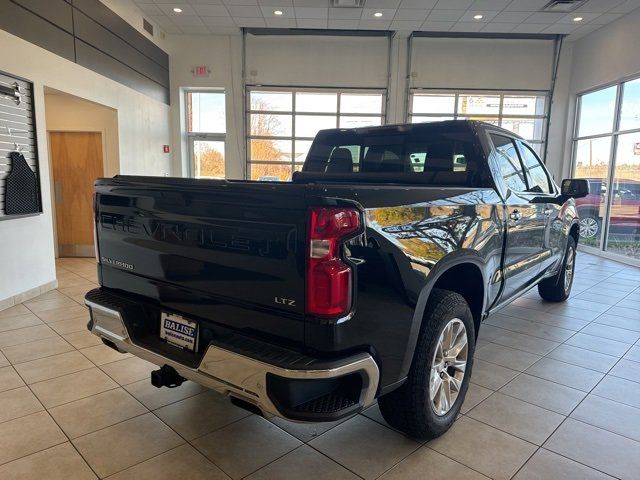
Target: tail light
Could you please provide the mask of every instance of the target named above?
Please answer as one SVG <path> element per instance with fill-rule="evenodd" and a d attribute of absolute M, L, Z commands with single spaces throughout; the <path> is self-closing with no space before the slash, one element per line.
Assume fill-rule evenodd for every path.
<path fill-rule="evenodd" d="M 94 251 L 97 264 L 100 263 L 100 258 L 98 245 L 97 226 L 98 219 L 97 200 L 97 195 L 95 192 L 93 195 L 93 216 L 92 221 L 93 229 Z"/>
<path fill-rule="evenodd" d="M 310 213 L 309 234 L 310 240 L 307 279 L 307 295 L 306 312 L 312 315 L 338 317 L 347 314 L 351 308 L 352 292 L 352 268 L 340 259 L 339 250 L 341 242 L 345 237 L 359 229 L 360 223 L 360 217 L 358 211 L 353 208 L 312 208 Z"/>

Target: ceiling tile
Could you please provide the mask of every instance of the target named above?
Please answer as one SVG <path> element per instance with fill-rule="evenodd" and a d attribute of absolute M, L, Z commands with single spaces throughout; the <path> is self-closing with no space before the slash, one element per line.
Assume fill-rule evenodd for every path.
<path fill-rule="evenodd" d="M 225 6 L 221 5 L 193 5 L 193 8 L 198 15 L 203 16 L 229 16 L 229 13 Z"/>
<path fill-rule="evenodd" d="M 519 25 L 516 23 L 504 23 L 490 22 L 484 26 L 482 30 L 483 32 L 502 33 L 508 33 L 510 32 Z"/>
<path fill-rule="evenodd" d="M 385 30 L 389 29 L 391 21 L 370 20 L 366 19 L 367 20 L 360 20 L 358 28 L 362 30 Z"/>
<path fill-rule="evenodd" d="M 550 25 L 540 33 L 551 34 L 568 34 L 577 29 L 580 25 L 570 24 L 565 24 L 558 23 Z"/>
<path fill-rule="evenodd" d="M 195 16 L 197 15 L 193 7 L 187 4 L 183 3 L 175 3 L 168 5 L 159 5 L 159 8 L 167 15 L 172 17 L 185 16 Z M 173 8 L 178 8 L 182 9 L 182 13 L 177 13 L 173 11 Z"/>
<path fill-rule="evenodd" d="M 178 27 L 174 25 L 169 25 L 171 26 L 165 26 L 161 27 L 164 32 L 168 34 L 180 34 L 182 33 L 179 27 Z"/>
<path fill-rule="evenodd" d="M 224 5 L 243 6 L 256 6 L 258 5 L 257 0 L 223 0 Z"/>
<path fill-rule="evenodd" d="M 320 2 L 317 0 L 293 0 L 294 6 L 311 7 L 327 7 L 329 2 Z M 321 3 L 320 5 L 318 4 Z"/>
<path fill-rule="evenodd" d="M 203 25 L 199 25 L 195 26 L 180 26 L 182 33 L 187 34 L 209 34 L 210 32 L 209 28 Z"/>
<path fill-rule="evenodd" d="M 297 18 L 308 19 L 326 19 L 328 16 L 328 8 L 299 7 L 295 7 L 295 14 Z"/>
<path fill-rule="evenodd" d="M 205 25 L 209 26 L 220 27 L 224 27 L 226 26 L 231 27 L 235 26 L 235 23 L 231 17 L 214 17 L 202 16 L 201 19 Z"/>
<path fill-rule="evenodd" d="M 583 25 L 589 23 L 599 16 L 601 14 L 593 13 L 577 13 L 573 12 L 565 16 L 556 23 L 572 24 Z M 573 20 L 578 17 L 582 17 L 584 19 L 578 23 Z"/>
<path fill-rule="evenodd" d="M 209 27 L 211 34 L 218 35 L 234 35 L 239 33 L 239 31 L 238 27 Z"/>
<path fill-rule="evenodd" d="M 176 2 L 175 0 L 153 0 L 153 2 L 159 5 L 167 5 L 175 3 L 185 3 L 187 2 L 181 1 Z M 147 1 L 148 3 L 148 0 Z"/>
<path fill-rule="evenodd" d="M 265 19 L 267 27 L 274 28 L 296 28 L 297 26 L 296 20 L 293 18 L 267 18 Z"/>
<path fill-rule="evenodd" d="M 416 20 L 412 21 L 408 20 L 393 20 L 389 29 L 394 30 L 401 30 L 408 31 L 419 30 L 423 22 L 420 20 Z"/>
<path fill-rule="evenodd" d="M 172 27 L 176 25 L 165 15 L 156 16 L 154 15 L 155 16 L 150 16 L 151 20 L 152 20 L 160 26 L 164 28 L 167 27 Z"/>
<path fill-rule="evenodd" d="M 189 4 L 196 5 L 223 5 L 223 1 L 221 0 L 187 0 Z"/>
<path fill-rule="evenodd" d="M 425 9 L 406 9 L 402 8 L 397 10 L 394 20 L 408 20 L 412 21 L 417 19 L 424 20 L 430 11 Z"/>
<path fill-rule="evenodd" d="M 585 12 L 598 13 L 603 13 L 607 12 L 616 7 L 622 4 L 625 0 L 589 0 L 586 4 L 576 9 L 573 13 L 581 13 Z"/>
<path fill-rule="evenodd" d="M 361 17 L 361 9 L 353 8 L 329 8 L 329 19 L 352 19 L 359 20 Z"/>
<path fill-rule="evenodd" d="M 265 21 L 262 17 L 258 18 L 252 17 L 234 17 L 234 20 L 237 26 L 250 28 L 257 27 L 266 27 Z"/>
<path fill-rule="evenodd" d="M 465 12 L 464 10 L 436 10 L 431 11 L 427 18 L 428 21 L 432 21 L 441 22 L 439 21 L 448 22 L 454 22 L 460 19 Z"/>
<path fill-rule="evenodd" d="M 622 17 L 624 15 L 620 13 L 606 13 L 601 15 L 600 15 L 594 19 L 589 22 L 591 24 L 600 25 L 604 25 L 612 22 Z"/>
<path fill-rule="evenodd" d="M 148 15 L 162 15 L 163 11 L 156 4 L 150 3 L 138 3 L 137 6 L 142 12 Z"/>
<path fill-rule="evenodd" d="M 201 17 L 195 16 L 181 15 L 172 19 L 175 24 L 180 27 L 185 26 L 204 26 L 204 24 L 200 18 Z"/>
<path fill-rule="evenodd" d="M 448 31 L 454 24 L 454 22 L 437 22 L 426 20 L 422 25 L 420 29 L 422 31 Z"/>
<path fill-rule="evenodd" d="M 297 24 L 298 28 L 317 29 L 327 29 L 327 19 L 317 18 L 297 18 Z"/>
<path fill-rule="evenodd" d="M 475 10 L 502 11 L 512 0 L 475 0 L 470 7 L 470 9 Z"/>
<path fill-rule="evenodd" d="M 363 20 L 390 21 L 394 18 L 396 11 L 395 9 L 375 9 L 363 8 L 362 13 L 361 19 Z M 375 17 L 374 14 L 377 13 L 383 13 L 382 17 Z"/>
<path fill-rule="evenodd" d="M 230 6 L 232 5 L 226 7 L 231 15 L 231 16 L 236 17 L 242 17 L 247 18 L 251 17 L 258 18 L 263 17 L 261 9 L 257 6 Z"/>
<path fill-rule="evenodd" d="M 627 0 L 627 1 L 611 9 L 611 13 L 629 13 L 636 9 L 640 7 L 640 0 Z"/>
<path fill-rule="evenodd" d="M 470 7 L 474 0 L 439 0 L 434 8 L 439 9 L 462 10 L 466 10 Z"/>
<path fill-rule="evenodd" d="M 485 23 L 477 22 L 457 22 L 449 31 L 456 32 L 476 32 L 481 30 L 485 25 Z"/>
<path fill-rule="evenodd" d="M 512 31 L 512 33 L 521 33 L 532 34 L 539 33 L 543 30 L 549 26 L 546 24 L 527 24 L 523 23 L 515 27 Z"/>
<path fill-rule="evenodd" d="M 292 7 L 266 6 L 261 6 L 262 14 L 265 19 L 273 18 L 278 19 L 278 18 L 283 19 L 295 19 L 294 8 Z M 283 13 L 280 15 L 275 15 L 274 11 L 280 11 Z"/>
<path fill-rule="evenodd" d="M 347 19 L 328 19 L 328 25 L 330 29 L 357 29 L 358 27 L 359 20 Z"/>
<path fill-rule="evenodd" d="M 400 8 L 410 8 L 425 9 L 429 9 L 434 8 L 438 0 L 402 0 L 400 4 Z"/>
<path fill-rule="evenodd" d="M 492 22 L 517 23 L 523 22 L 523 21 L 532 14 L 529 12 L 520 12 L 516 11 L 512 12 L 503 11 L 497 15 L 493 18 Z"/>
<path fill-rule="evenodd" d="M 261 6 L 278 7 L 293 7 L 293 0 L 258 0 L 258 4 Z"/>
<path fill-rule="evenodd" d="M 536 12 L 526 19 L 526 23 L 534 23 L 545 24 L 543 23 L 551 24 L 556 22 L 563 18 L 566 15 L 562 13 L 540 12 Z"/>
<path fill-rule="evenodd" d="M 391 8 L 395 9 L 399 7 L 401 0 L 366 0 L 365 7 L 370 8 Z"/>
<path fill-rule="evenodd" d="M 532 12 L 536 12 L 540 10 L 549 3 L 550 0 L 513 0 L 505 9 L 505 11 L 517 11 Z"/>
<path fill-rule="evenodd" d="M 591 25 L 585 25 L 580 27 L 572 32 L 571 33 L 568 38 L 570 41 L 574 41 L 587 35 L 602 27 L 599 25 L 589 24 Z"/>
<path fill-rule="evenodd" d="M 499 12 L 495 11 L 480 11 L 468 10 L 460 19 L 461 22 L 468 22 L 475 23 L 473 22 L 483 23 L 487 23 L 491 21 Z M 477 15 L 482 15 L 482 19 L 477 19 L 473 18 Z"/>

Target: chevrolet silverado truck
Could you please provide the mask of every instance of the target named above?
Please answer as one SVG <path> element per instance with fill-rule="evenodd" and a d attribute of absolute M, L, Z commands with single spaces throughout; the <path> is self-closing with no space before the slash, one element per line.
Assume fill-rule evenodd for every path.
<path fill-rule="evenodd" d="M 490 124 L 470 121 L 447 122 L 319 131 L 300 172 L 295 173 L 291 182 L 268 182 L 127 176 L 97 180 L 95 199 L 96 256 L 100 287 L 85 295 L 92 316 L 87 327 L 110 347 L 142 358 L 162 367 L 151 374 L 153 385 L 173 387 L 188 379 L 228 395 L 233 402 L 254 412 L 305 422 L 332 421 L 358 413 L 376 401 L 387 423 L 414 438 L 427 439 L 443 434 L 455 420 L 468 388 L 478 330 L 484 318 L 535 285 L 543 299 L 559 303 L 570 295 L 580 228 L 574 198 L 588 194 L 587 180 L 564 180 L 558 188 L 530 144 L 512 133 Z"/>

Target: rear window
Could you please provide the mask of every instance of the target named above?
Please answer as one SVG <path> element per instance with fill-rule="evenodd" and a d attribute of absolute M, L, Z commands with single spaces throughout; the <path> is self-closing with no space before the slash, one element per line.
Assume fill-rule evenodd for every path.
<path fill-rule="evenodd" d="M 474 133 L 466 126 L 450 124 L 388 127 L 379 129 L 347 130 L 342 131 L 336 130 L 320 132 L 313 143 L 303 169 L 303 173 L 325 174 L 327 178 L 336 177 L 357 181 L 361 180 L 365 181 L 378 179 L 388 181 L 414 180 L 436 186 L 455 186 L 472 187 L 483 186 L 480 171 L 482 165 L 480 148 L 476 143 Z"/>

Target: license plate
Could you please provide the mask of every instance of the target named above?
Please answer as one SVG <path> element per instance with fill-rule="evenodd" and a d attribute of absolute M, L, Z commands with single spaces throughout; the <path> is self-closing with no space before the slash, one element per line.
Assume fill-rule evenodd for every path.
<path fill-rule="evenodd" d="M 198 334 L 198 326 L 197 322 L 189 320 L 179 315 L 162 312 L 161 317 L 160 337 L 170 343 L 178 347 L 186 349 L 190 351 L 196 351 Z"/>

